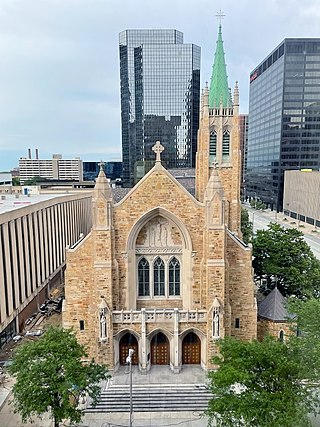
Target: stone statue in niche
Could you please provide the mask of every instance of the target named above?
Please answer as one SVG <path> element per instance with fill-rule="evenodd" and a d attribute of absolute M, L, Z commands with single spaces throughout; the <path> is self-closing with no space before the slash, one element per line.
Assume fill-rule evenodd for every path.
<path fill-rule="evenodd" d="M 219 310 L 216 308 L 213 313 L 213 338 L 219 338 L 220 336 L 220 319 Z"/>
<path fill-rule="evenodd" d="M 107 321 L 104 310 L 101 310 L 100 315 L 100 339 L 103 341 L 107 340 Z"/>

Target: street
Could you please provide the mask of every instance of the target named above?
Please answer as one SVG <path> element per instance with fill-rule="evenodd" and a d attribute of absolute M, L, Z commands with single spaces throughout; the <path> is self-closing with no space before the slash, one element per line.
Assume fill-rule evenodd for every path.
<path fill-rule="evenodd" d="M 287 221 L 284 220 L 285 216 L 281 213 L 277 213 L 269 210 L 263 211 L 256 210 L 245 204 L 244 207 L 248 210 L 249 214 L 249 218 L 253 225 L 253 231 L 255 234 L 257 230 L 262 229 L 266 229 L 270 222 L 276 222 L 282 226 L 288 228 L 297 228 L 304 233 L 304 238 L 312 250 L 317 259 L 320 259 L 320 232 L 312 234 L 314 227 L 308 224 L 300 222 L 300 225 L 304 225 L 304 227 L 297 227 L 298 221 L 291 218 L 287 217 Z M 294 222 L 296 224 L 290 224 Z"/>

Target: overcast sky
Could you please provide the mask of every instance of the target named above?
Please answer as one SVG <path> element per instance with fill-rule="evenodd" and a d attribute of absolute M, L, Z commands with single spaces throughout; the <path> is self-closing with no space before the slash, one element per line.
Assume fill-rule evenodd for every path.
<path fill-rule="evenodd" d="M 52 153 L 62 153 L 64 158 L 79 156 L 85 160 L 121 160 L 120 95 L 119 82 L 118 35 L 121 30 L 137 28 L 174 28 L 184 32 L 184 42 L 200 45 L 202 50 L 201 78 L 202 86 L 210 77 L 217 35 L 217 20 L 215 16 L 220 7 L 226 15 L 223 21 L 223 36 L 229 80 L 229 86 L 233 87 L 235 80 L 239 80 L 241 112 L 248 112 L 249 73 L 264 57 L 286 37 L 320 37 L 320 0 L 193 0 L 157 0 L 0 0 L 0 170 L 9 169 L 17 165 L 20 156 L 26 156 L 28 148 L 39 148 L 40 158 L 51 158 Z"/>

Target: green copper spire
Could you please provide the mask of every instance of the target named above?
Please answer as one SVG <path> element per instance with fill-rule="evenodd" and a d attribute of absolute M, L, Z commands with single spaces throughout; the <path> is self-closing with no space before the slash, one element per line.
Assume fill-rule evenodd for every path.
<path fill-rule="evenodd" d="M 222 107 L 226 107 L 230 106 L 230 98 L 225 58 L 223 47 L 222 32 L 220 23 L 219 28 L 218 39 L 216 45 L 216 49 L 212 71 L 209 93 L 209 108 L 219 108 L 222 101 Z"/>

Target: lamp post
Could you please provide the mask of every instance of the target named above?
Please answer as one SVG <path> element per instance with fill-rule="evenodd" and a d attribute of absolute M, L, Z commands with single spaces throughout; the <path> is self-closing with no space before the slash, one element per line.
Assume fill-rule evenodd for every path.
<path fill-rule="evenodd" d="M 128 355 L 126 359 L 126 361 L 129 365 L 129 372 L 130 390 L 130 405 L 129 422 L 129 426 L 132 427 L 133 419 L 133 411 L 132 392 L 132 358 L 134 351 L 133 349 L 129 349 Z"/>

